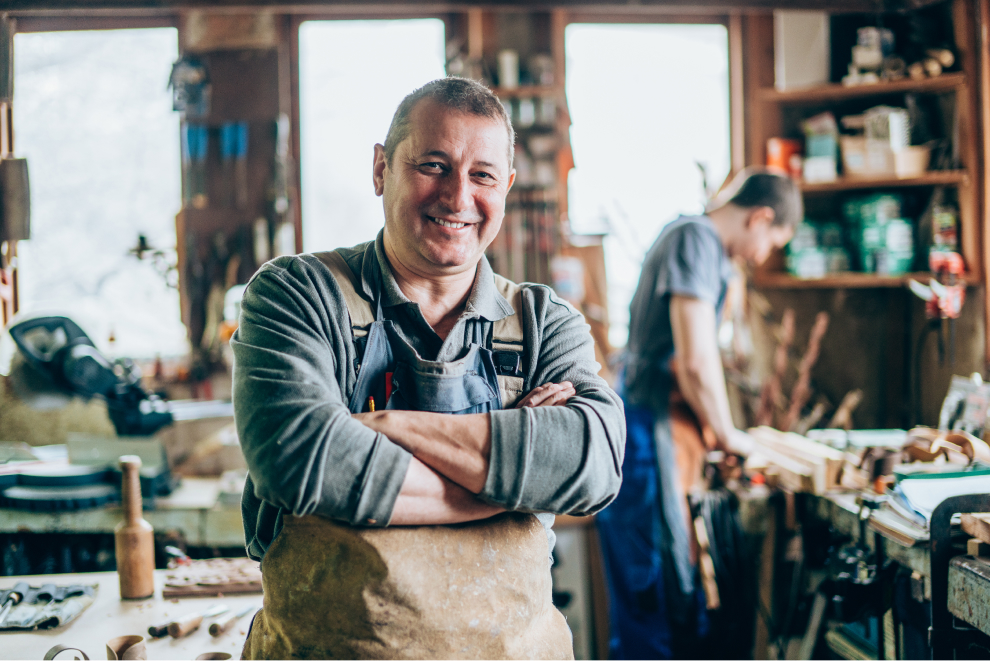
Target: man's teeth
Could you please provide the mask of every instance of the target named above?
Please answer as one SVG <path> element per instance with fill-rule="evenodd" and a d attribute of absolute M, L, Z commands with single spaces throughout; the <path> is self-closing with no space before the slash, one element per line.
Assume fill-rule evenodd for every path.
<path fill-rule="evenodd" d="M 432 221 L 442 226 L 450 228 L 457 229 L 461 228 L 467 225 L 467 223 L 461 223 L 451 222 L 445 221 L 437 218 L 429 217 Z"/>

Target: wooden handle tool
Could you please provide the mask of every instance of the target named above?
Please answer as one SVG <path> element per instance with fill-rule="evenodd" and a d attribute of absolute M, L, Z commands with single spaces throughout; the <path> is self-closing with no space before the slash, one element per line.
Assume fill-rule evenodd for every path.
<path fill-rule="evenodd" d="M 161 638 L 168 635 L 168 628 L 172 621 L 166 621 L 148 627 L 148 633 L 151 638 Z"/>
<path fill-rule="evenodd" d="M 218 637 L 230 629 L 238 620 L 256 608 L 254 606 L 250 606 L 237 613 L 233 613 L 225 617 L 218 620 L 210 625 L 209 630 L 210 635 L 214 637 Z"/>
<path fill-rule="evenodd" d="M 180 638 L 188 635 L 199 628 L 205 618 L 219 615 L 227 611 L 229 607 L 220 605 L 222 606 L 216 606 L 206 611 L 192 614 L 176 620 L 168 624 L 168 634 L 174 638 Z"/>

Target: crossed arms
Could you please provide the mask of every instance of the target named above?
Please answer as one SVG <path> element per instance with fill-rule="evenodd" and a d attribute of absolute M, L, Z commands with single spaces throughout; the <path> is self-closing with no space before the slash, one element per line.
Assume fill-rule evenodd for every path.
<path fill-rule="evenodd" d="M 483 490 L 488 474 L 491 450 L 491 422 L 489 414 L 455 415 L 422 412 L 385 410 L 380 412 L 355 414 L 354 417 L 370 428 L 382 434 L 413 455 L 392 513 L 390 525 L 419 525 L 456 523 L 486 518 L 503 511 L 503 507 L 486 503 L 475 496 Z M 546 384 L 532 390 L 515 408 L 562 405 L 577 392 L 570 382 Z"/>

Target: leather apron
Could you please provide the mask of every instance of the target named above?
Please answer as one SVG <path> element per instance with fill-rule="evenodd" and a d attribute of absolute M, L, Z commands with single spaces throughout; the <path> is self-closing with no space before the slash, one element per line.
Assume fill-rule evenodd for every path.
<path fill-rule="evenodd" d="M 511 658 L 573 659 L 571 634 L 561 613 L 552 605 L 547 533 L 534 515 L 507 512 L 489 519 L 455 525 L 382 528 L 359 528 L 314 516 L 283 516 L 283 528 L 262 559 L 264 606 L 254 619 L 243 652 L 244 658 L 288 659 Z M 446 363 L 424 360 L 396 331 L 391 321 L 384 319 L 379 301 L 373 323 L 367 325 L 366 346 L 349 406 L 353 414 L 365 410 L 370 397 L 379 408 L 458 414 L 481 413 L 502 408 L 503 394 L 491 351 L 477 335 L 462 359 Z M 351 274 L 342 260 L 324 258 L 345 293 L 353 323 L 356 316 L 348 286 Z"/>

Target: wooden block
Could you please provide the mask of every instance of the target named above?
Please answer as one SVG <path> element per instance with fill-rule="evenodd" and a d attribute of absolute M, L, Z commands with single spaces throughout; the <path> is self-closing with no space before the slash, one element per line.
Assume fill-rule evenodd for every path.
<path fill-rule="evenodd" d="M 970 538 L 967 542 L 967 554 L 976 557 L 986 557 L 990 556 L 990 544 L 979 539 L 975 538 Z"/>
<path fill-rule="evenodd" d="M 961 518 L 961 522 L 963 530 L 970 535 L 986 543 L 990 544 L 990 513 L 980 513 L 978 514 L 962 514 Z"/>

